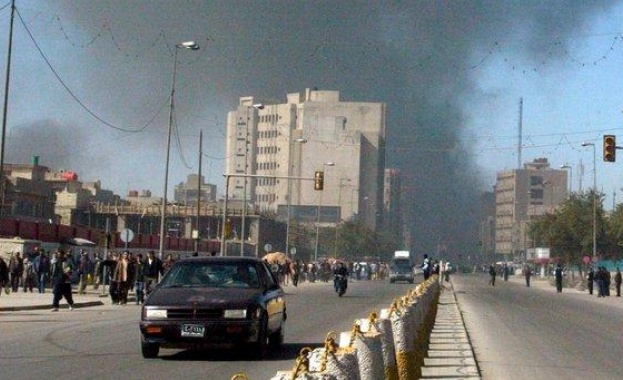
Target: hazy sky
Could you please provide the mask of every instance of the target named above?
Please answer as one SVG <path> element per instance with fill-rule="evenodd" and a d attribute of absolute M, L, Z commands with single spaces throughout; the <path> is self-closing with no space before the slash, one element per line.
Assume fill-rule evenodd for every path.
<path fill-rule="evenodd" d="M 606 208 L 611 208 L 615 189 L 623 197 L 621 174 L 622 151 L 616 164 L 604 164 L 601 159 L 601 136 L 606 133 L 618 134 L 623 123 L 623 6 L 620 1 L 377 1 L 176 1 L 16 0 L 8 116 L 7 162 L 27 162 L 36 154 L 43 165 L 77 171 L 82 181 L 101 180 L 104 186 L 124 196 L 131 189 L 151 189 L 155 196 L 162 192 L 174 44 L 192 39 L 202 46 L 199 51 L 180 51 L 176 90 L 175 134 L 172 149 L 169 190 L 197 171 L 199 129 L 204 131 L 203 174 L 223 192 L 225 115 L 237 105 L 240 96 L 251 96 L 284 103 L 286 94 L 312 88 L 340 91 L 343 101 L 387 102 L 387 164 L 400 168 L 413 195 L 414 229 L 431 249 L 433 242 L 445 241 L 474 228 L 474 199 L 481 190 L 491 190 L 497 170 L 517 168 L 519 101 L 523 97 L 523 162 L 546 156 L 554 167 L 567 163 L 573 166 L 573 190 L 592 186 L 593 150 L 580 146 L 584 140 L 597 144 L 597 186 L 608 194 Z M 0 60 L 4 79 L 10 13 L 9 0 L 0 0 Z"/>

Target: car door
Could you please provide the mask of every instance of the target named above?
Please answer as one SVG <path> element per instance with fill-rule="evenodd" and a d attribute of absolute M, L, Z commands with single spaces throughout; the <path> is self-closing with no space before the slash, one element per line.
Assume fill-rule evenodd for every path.
<path fill-rule="evenodd" d="M 263 289 L 266 308 L 268 316 L 268 326 L 271 331 L 275 331 L 279 329 L 285 317 L 285 303 L 284 292 L 266 265 L 263 264 L 259 266 L 259 273 L 265 286 Z"/>

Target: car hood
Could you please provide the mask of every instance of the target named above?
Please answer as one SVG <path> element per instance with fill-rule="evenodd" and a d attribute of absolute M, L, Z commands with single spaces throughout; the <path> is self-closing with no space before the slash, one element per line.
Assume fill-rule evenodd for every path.
<path fill-rule="evenodd" d="M 246 307 L 250 303 L 261 299 L 261 291 L 257 289 L 224 288 L 208 287 L 176 288 L 169 288 L 163 287 L 155 290 L 149 297 L 145 303 L 146 306 L 188 307 L 191 306 L 228 307 Z"/>

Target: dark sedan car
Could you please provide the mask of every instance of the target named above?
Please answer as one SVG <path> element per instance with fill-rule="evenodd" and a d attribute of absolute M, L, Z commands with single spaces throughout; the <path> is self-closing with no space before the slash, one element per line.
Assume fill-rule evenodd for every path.
<path fill-rule="evenodd" d="M 148 298 L 143 306 L 140 326 L 142 355 L 146 358 L 157 358 L 160 348 L 183 348 L 187 349 L 226 346 L 246 346 L 252 349 L 252 353 L 261 357 L 269 348 L 281 345 L 284 339 L 286 315 L 286 305 L 283 291 L 278 282 L 263 261 L 254 258 L 234 257 L 193 257 L 176 262 Z"/>

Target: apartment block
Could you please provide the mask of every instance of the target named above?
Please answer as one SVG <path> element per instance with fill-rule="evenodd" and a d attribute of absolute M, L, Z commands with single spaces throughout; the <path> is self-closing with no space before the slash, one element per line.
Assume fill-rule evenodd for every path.
<path fill-rule="evenodd" d="M 533 248 L 527 236 L 527 227 L 532 219 L 554 211 L 556 207 L 564 201 L 568 195 L 568 188 L 567 171 L 551 168 L 547 158 L 537 158 L 533 162 L 524 164 L 524 168 L 498 172 L 495 188 L 495 253 L 503 255 L 508 260 L 523 260 L 528 248 Z"/>
<path fill-rule="evenodd" d="M 253 97 L 242 97 L 236 110 L 228 113 L 227 123 L 226 170 L 230 175 L 228 196 L 231 200 L 241 202 L 260 211 L 275 212 L 282 217 L 288 216 L 303 222 L 316 222 L 329 225 L 357 218 L 373 229 L 377 227 L 383 212 L 383 184 L 385 164 L 385 129 L 386 107 L 384 103 L 361 102 L 346 102 L 341 100 L 339 91 L 306 90 L 301 93 L 289 93 L 284 103 L 263 102 Z M 324 171 L 324 191 L 314 191 L 313 178 L 316 171 Z"/>

